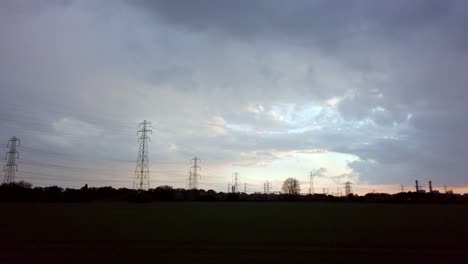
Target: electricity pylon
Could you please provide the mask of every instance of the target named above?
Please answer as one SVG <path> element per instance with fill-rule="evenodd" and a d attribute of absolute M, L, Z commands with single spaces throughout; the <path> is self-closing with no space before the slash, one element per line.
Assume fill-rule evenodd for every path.
<path fill-rule="evenodd" d="M 316 172 L 317 171 L 311 171 L 309 176 L 310 178 L 309 193 L 310 194 L 314 194 L 314 187 L 313 178 Z"/>
<path fill-rule="evenodd" d="M 267 182 L 264 182 L 264 192 L 265 194 L 269 194 L 271 191 L 271 183 L 269 181 L 265 181 Z"/>
<path fill-rule="evenodd" d="M 187 189 L 189 190 L 192 189 L 192 168 L 190 168 L 189 171 L 189 181 Z"/>
<path fill-rule="evenodd" d="M 345 195 L 348 196 L 348 195 L 353 193 L 352 192 L 351 182 L 347 181 L 346 183 L 345 181 Z"/>
<path fill-rule="evenodd" d="M 233 192 L 234 192 L 238 193 L 239 191 L 239 173 L 237 172 L 236 171 L 233 175 L 234 179 Z"/>
<path fill-rule="evenodd" d="M 148 135 L 152 133 L 151 127 L 151 123 L 145 120 L 139 124 L 139 129 L 137 133 L 138 138 L 139 150 L 137 159 L 134 179 L 133 184 L 133 188 L 143 190 L 149 189 L 150 185 L 149 178 L 149 172 L 148 149 L 148 143 L 150 140 L 150 136 Z"/>
<path fill-rule="evenodd" d="M 20 145 L 20 140 L 15 137 L 12 137 L 8 142 L 7 147 L 10 149 L 6 152 L 5 156 L 5 160 L 7 160 L 7 162 L 4 167 L 4 171 L 5 173 L 3 182 L 6 183 L 10 183 L 15 181 L 15 174 L 18 169 L 18 164 L 17 166 L 16 160 L 19 159 L 19 154 L 16 147 Z"/>
<path fill-rule="evenodd" d="M 198 189 L 198 180 L 201 176 L 199 175 L 198 170 L 201 170 L 201 167 L 197 163 L 202 161 L 199 158 L 195 157 L 190 161 L 192 165 L 193 164 L 190 168 L 189 183 L 189 189 Z"/>

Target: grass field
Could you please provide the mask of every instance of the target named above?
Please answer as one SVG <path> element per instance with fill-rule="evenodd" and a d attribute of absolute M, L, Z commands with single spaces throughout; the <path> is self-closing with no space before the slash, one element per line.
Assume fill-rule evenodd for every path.
<path fill-rule="evenodd" d="M 132 262 L 138 259 L 152 259 L 160 263 L 171 262 L 200 263 L 236 263 L 240 261 L 253 263 L 342 263 L 346 261 L 365 263 L 391 263 L 405 261 L 419 263 L 423 261 L 431 263 L 463 260 L 459 263 L 468 263 L 468 205 L 408 205 L 386 204 L 302 203 L 154 203 L 150 204 L 104 203 L 88 204 L 0 204 L 1 215 L 0 220 L 0 261 L 4 263 L 22 259 L 54 262 L 93 260 Z"/>

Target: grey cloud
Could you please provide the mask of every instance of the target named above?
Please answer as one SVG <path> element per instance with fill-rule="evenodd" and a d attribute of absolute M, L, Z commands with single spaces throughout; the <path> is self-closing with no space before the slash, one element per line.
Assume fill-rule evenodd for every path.
<path fill-rule="evenodd" d="M 324 47 L 347 45 L 346 39 L 354 38 L 358 35 L 373 35 L 379 37 L 385 36 L 390 39 L 406 36 L 423 27 L 442 26 L 449 30 L 453 24 L 461 31 L 462 27 L 460 21 L 463 12 L 459 12 L 466 4 L 462 1 L 452 1 L 448 2 L 434 1 L 349 1 L 297 1 L 293 4 L 277 1 L 262 0 L 256 1 L 219 1 L 209 0 L 192 2 L 182 1 L 159 0 L 155 1 L 138 0 L 129 2 L 148 11 L 152 15 L 162 18 L 170 23 L 182 26 L 195 31 L 217 31 L 248 39 L 263 38 L 298 43 L 310 43 L 320 44 Z M 457 15 L 454 19 L 452 15 Z"/>
<path fill-rule="evenodd" d="M 428 175 L 451 184 L 464 184 L 468 144 L 464 140 L 468 127 L 464 114 L 467 110 L 467 66 L 466 39 L 467 9 L 464 1 L 150 1 L 67 2 L 63 4 L 45 1 L 38 6 L 21 5 L 12 7 L 11 1 L 0 4 L 9 15 L 0 17 L 0 35 L 5 36 L 0 44 L 0 84 L 2 91 L 0 118 L 6 123 L 0 130 L 3 139 L 15 134 L 40 147 L 125 160 L 131 162 L 136 151 L 134 131 L 139 120 L 146 118 L 153 121 L 155 126 L 152 145 L 152 160 L 180 160 L 195 155 L 234 162 L 241 160 L 240 152 L 254 152 L 259 160 L 271 161 L 273 151 L 309 150 L 318 149 L 356 155 L 361 159 L 349 165 L 363 180 L 376 183 L 394 183 Z M 312 105 L 322 107 L 321 113 L 298 124 L 283 123 L 273 119 L 268 111 L 285 104 L 296 104 L 295 112 Z M 100 131 L 99 137 L 55 131 L 53 125 L 64 118 L 84 122 Z M 209 122 L 214 116 L 223 118 L 227 124 L 218 126 L 226 131 L 215 136 Z M 259 114 L 246 109 L 260 103 L 265 111 Z M 56 145 L 53 140 L 70 140 L 72 147 Z M 331 97 L 340 99 L 334 107 L 324 106 Z M 253 131 L 237 131 L 231 126 L 247 126 Z M 303 132 L 287 133 L 292 128 Z"/>

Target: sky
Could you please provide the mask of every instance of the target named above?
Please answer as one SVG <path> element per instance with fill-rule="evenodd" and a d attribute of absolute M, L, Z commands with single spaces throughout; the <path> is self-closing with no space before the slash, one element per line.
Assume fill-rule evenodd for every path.
<path fill-rule="evenodd" d="M 186 188 L 190 159 L 197 155 L 201 160 L 200 188 L 226 191 L 234 172 L 239 172 L 242 184 L 246 184 L 247 192 L 263 191 L 263 183 L 268 180 L 278 192 L 284 178 L 295 177 L 301 182 L 303 192 L 308 192 L 310 172 L 314 175 L 314 192 L 338 192 L 346 181 L 351 181 L 355 192 L 398 192 L 401 186 L 411 191 L 417 178 L 425 187 L 430 179 L 439 190 L 445 185 L 457 191 L 468 192 L 468 121 L 465 115 L 468 111 L 468 5 L 467 1 L 399 0 L 390 1 L 360 0 L 349 1 L 307 0 L 286 1 L 274 0 L 202 0 L 198 1 L 166 0 L 6 0 L 0 2 L 0 147 L 6 150 L 7 141 L 14 135 L 21 139 L 18 180 L 27 180 L 37 186 L 58 185 L 65 187 L 98 186 L 132 187 L 138 149 L 136 132 L 143 119 L 152 122 L 153 133 L 149 144 L 150 186 L 169 185 Z"/>

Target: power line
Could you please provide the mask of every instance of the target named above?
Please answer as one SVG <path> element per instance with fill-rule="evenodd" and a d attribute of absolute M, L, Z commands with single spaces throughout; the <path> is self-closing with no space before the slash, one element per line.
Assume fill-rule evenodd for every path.
<path fill-rule="evenodd" d="M 151 123 L 145 120 L 138 125 L 140 129 L 137 133 L 138 137 L 139 149 L 137 160 L 133 185 L 134 189 L 150 189 L 149 174 L 148 148 L 148 142 L 151 140 L 148 134 L 152 134 L 152 130 L 148 127 L 151 127 Z"/>
<path fill-rule="evenodd" d="M 130 180 L 122 180 L 102 179 L 90 179 L 82 178 L 84 179 L 72 178 L 68 178 L 60 177 L 42 173 L 36 172 L 24 171 L 20 171 L 17 173 L 21 174 L 25 174 L 20 177 L 25 177 L 25 176 L 35 180 L 38 179 L 50 180 L 67 181 L 88 182 L 99 182 L 106 183 L 111 182 L 120 183 L 118 182 L 126 183 L 133 182 Z"/>
<path fill-rule="evenodd" d="M 106 168 L 100 169 L 101 168 L 83 167 L 77 167 L 46 162 L 33 161 L 29 160 L 23 160 L 23 164 L 27 167 L 29 166 L 38 167 L 46 169 L 51 172 L 58 171 L 64 171 L 68 174 L 72 173 L 83 174 L 83 173 L 115 177 L 125 173 L 117 169 Z M 167 175 L 165 181 L 166 182 L 181 182 L 173 178 L 184 177 L 184 174 L 177 171 L 165 170 L 150 170 L 150 173 L 155 172 L 161 175 L 157 181 L 162 180 L 161 176 Z M 39 173 L 38 170 L 35 174 Z M 112 183 L 112 180 L 108 181 Z M 220 177 L 219 175 L 215 177 Z"/>
<path fill-rule="evenodd" d="M 130 162 L 126 160 L 106 159 L 102 160 L 89 159 L 79 155 L 71 154 L 62 152 L 48 151 L 43 150 L 35 148 L 26 147 L 18 146 L 18 149 L 22 151 L 35 153 L 39 153 L 42 155 L 49 155 L 55 158 L 68 160 L 71 161 L 84 161 L 96 163 L 102 165 L 108 166 L 110 162 L 117 163 L 126 162 Z M 159 165 L 169 164 L 180 164 L 180 162 L 164 161 L 156 161 L 155 163 Z M 176 172 L 181 174 L 184 172 L 177 170 L 169 170 L 172 172 Z M 162 170 L 150 170 L 150 172 L 160 171 Z M 168 172 L 165 169 L 164 172 Z"/>
<path fill-rule="evenodd" d="M 321 193 L 325 194 L 328 194 L 328 188 L 323 188 L 323 192 Z"/>
<path fill-rule="evenodd" d="M 107 179 L 91 179 L 81 178 L 79 174 L 85 173 L 105 176 L 106 175 L 114 177 L 122 174 L 119 169 L 106 167 L 107 168 L 84 167 L 80 166 L 76 167 L 61 163 L 54 163 L 31 160 L 24 160 L 23 162 L 27 167 L 32 166 L 47 169 L 49 172 L 41 174 L 42 171 L 28 172 L 26 178 L 29 178 L 34 181 L 41 181 L 45 180 L 49 182 L 54 181 L 77 182 L 116 183 L 120 182 L 124 183 L 129 181 Z M 56 158 L 70 157 L 70 161 L 82 161 L 81 157 L 70 154 L 43 150 L 29 147 L 18 147 L 18 149 L 49 155 Z M 182 172 L 173 170 L 169 171 L 165 170 L 147 170 L 150 172 L 157 172 L 169 175 L 171 180 L 157 179 L 156 182 L 172 183 L 176 185 L 182 181 L 174 180 L 174 176 L 182 176 Z M 68 172 L 65 174 L 77 174 L 76 176 L 63 178 L 63 173 L 59 171 Z M 219 183 L 207 184 L 209 186 L 219 187 Z M 221 176 L 210 175 L 207 177 L 218 178 L 223 177 Z M 97 162 L 98 164 L 107 165 L 106 163 L 95 161 L 92 162 Z M 164 161 L 158 163 L 164 164 Z M 53 176 L 57 174 L 61 176 Z M 4 144 L 2 145 L 6 146 L 8 145 Z M 199 161 L 198 157 L 196 161 Z M 43 176 L 41 178 L 37 176 Z M 199 175 L 198 170 L 197 173 Z"/>

